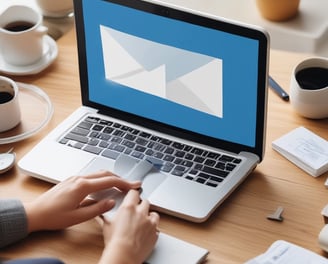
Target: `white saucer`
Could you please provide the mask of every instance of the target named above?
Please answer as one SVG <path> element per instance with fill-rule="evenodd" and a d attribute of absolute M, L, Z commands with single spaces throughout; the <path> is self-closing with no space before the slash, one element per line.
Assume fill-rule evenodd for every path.
<path fill-rule="evenodd" d="M 56 58 L 58 54 L 58 49 L 57 44 L 54 39 L 53 40 L 50 36 L 46 35 L 44 38 L 44 52 L 43 56 L 40 60 L 33 64 L 24 66 L 12 65 L 6 62 L 3 58 L 2 54 L 0 52 L 0 72 L 11 75 L 29 75 L 36 74 L 40 72 L 49 66 Z"/>

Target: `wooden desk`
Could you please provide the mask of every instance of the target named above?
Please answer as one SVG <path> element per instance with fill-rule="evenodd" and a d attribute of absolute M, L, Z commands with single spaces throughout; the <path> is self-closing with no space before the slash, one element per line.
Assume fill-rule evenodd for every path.
<path fill-rule="evenodd" d="M 275 240 L 283 239 L 297 244 L 320 254 L 324 254 L 318 246 L 317 237 L 324 223 L 320 213 L 328 201 L 324 182 L 328 174 L 315 179 L 299 169 L 277 153 L 271 149 L 271 142 L 294 128 L 303 125 L 327 140 L 328 119 L 317 121 L 305 119 L 296 114 L 289 103 L 282 101 L 275 93 L 269 92 L 267 139 L 266 154 L 264 160 L 252 174 L 225 202 L 211 217 L 208 221 L 202 224 L 194 224 L 162 214 L 160 226 L 162 231 L 206 248 L 210 251 L 207 263 L 241 263 L 265 251 Z M 22 77 L 12 77 L 16 80 L 37 85 L 45 90 L 51 98 L 55 107 L 55 113 L 49 125 L 35 136 L 21 142 L 0 147 L 0 151 L 6 151 L 13 146 L 19 158 L 27 152 L 45 135 L 76 108 L 80 105 L 80 96 L 75 32 L 72 31 L 58 41 L 59 49 L 59 57 L 51 67 L 36 76 Z M 33 234 L 23 241 L 9 247 L 0 250 L 0 257 L 9 258 L 48 256 L 55 256 L 68 263 L 88 264 L 97 262 L 103 247 L 101 230 L 94 219 L 85 223 L 74 226 L 64 231 L 52 232 L 42 232 Z M 16 168 L 0 177 L 0 198 L 16 197 L 26 200 L 30 200 L 47 190 L 52 185 L 23 174 Z M 308 55 L 289 53 L 278 51 L 271 51 L 270 74 L 288 91 L 290 76 L 293 66 Z M 274 222 L 266 219 L 267 215 L 275 211 L 278 206 L 284 206 L 284 222 Z"/>

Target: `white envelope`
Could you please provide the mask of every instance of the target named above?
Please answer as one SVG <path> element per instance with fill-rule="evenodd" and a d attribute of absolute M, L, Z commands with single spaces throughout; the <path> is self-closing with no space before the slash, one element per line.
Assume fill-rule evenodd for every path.
<path fill-rule="evenodd" d="M 217 117 L 223 117 L 222 88 L 222 60 L 217 58 L 181 49 L 147 40 L 128 34 L 120 32 L 108 27 L 100 26 L 106 79 L 110 80 L 131 88 L 154 95 Z"/>

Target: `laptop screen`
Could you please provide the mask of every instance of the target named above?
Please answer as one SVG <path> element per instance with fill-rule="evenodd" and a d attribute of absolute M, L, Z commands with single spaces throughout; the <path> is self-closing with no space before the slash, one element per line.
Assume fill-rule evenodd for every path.
<path fill-rule="evenodd" d="M 265 118 L 265 89 L 267 38 L 261 32 L 196 14 L 140 1 L 75 0 L 78 32 L 80 63 L 80 72 L 84 104 L 95 106 L 113 111 L 123 117 L 127 113 L 162 127 L 177 129 L 182 134 L 192 134 L 195 139 L 199 134 L 211 142 L 230 143 L 252 150 L 262 148 Z M 258 151 L 261 157 L 262 149 Z"/>

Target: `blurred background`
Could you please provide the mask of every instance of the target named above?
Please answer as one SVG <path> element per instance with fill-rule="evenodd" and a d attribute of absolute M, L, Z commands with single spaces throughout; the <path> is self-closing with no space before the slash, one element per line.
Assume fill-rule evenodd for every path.
<path fill-rule="evenodd" d="M 328 57 L 328 15 L 327 17 L 328 4 L 328 0 L 300 0 L 299 10 L 296 16 L 288 20 L 278 22 L 265 19 L 260 13 L 255 0 L 231 0 L 227 1 L 221 0 L 162 0 L 162 1 L 178 5 L 219 16 L 244 22 L 257 25 L 264 28 L 269 32 L 271 39 L 271 48 L 299 52 L 312 53 L 321 56 Z M 53 38 L 57 39 L 74 25 L 74 20 L 73 16 L 56 18 L 52 17 L 45 17 L 44 22 L 49 28 L 49 33 Z M 18 4 L 23 4 L 32 6 L 39 9 L 36 0 L 1 0 L 0 7 L 0 12 L 9 5 Z M 58 1 L 52 0 L 54 4 Z"/>

